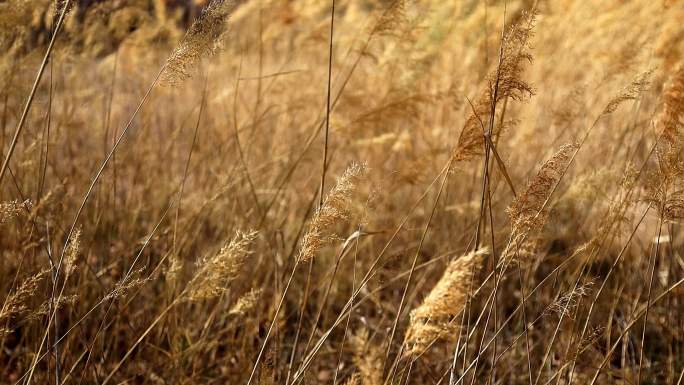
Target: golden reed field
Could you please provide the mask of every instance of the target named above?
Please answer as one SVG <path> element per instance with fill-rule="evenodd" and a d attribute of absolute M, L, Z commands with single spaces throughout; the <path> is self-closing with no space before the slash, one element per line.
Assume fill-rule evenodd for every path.
<path fill-rule="evenodd" d="M 199 2 L 152 0 L 3 0 L 0 11 L 0 384 L 340 384 L 377 385 L 432 384 L 609 385 L 684 384 L 684 194 L 684 2 L 657 0 L 215 0 Z"/>

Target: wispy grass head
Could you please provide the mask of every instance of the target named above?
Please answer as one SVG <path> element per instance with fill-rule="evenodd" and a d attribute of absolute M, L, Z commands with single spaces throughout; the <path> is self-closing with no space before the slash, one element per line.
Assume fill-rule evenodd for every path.
<path fill-rule="evenodd" d="M 211 256 L 204 258 L 198 262 L 199 268 L 195 275 L 190 281 L 186 290 L 186 298 L 193 301 L 212 298 L 220 295 L 228 289 L 230 284 L 237 276 L 250 253 L 249 248 L 256 238 L 257 233 L 253 231 L 244 233 L 239 231 L 232 240 L 217 253 Z"/>
<path fill-rule="evenodd" d="M 79 253 L 81 238 L 81 230 L 77 229 L 72 235 L 66 247 L 64 254 L 64 268 L 65 276 L 69 276 L 76 270 L 77 266 L 77 260 Z"/>
<path fill-rule="evenodd" d="M 204 57 L 212 55 L 221 48 L 221 39 L 224 34 L 227 21 L 240 4 L 240 0 L 212 0 L 204 9 L 196 21 L 191 25 L 186 34 L 167 60 L 161 78 L 163 84 L 172 85 L 179 84 L 191 76 L 194 69 Z"/>
<path fill-rule="evenodd" d="M 369 329 L 362 327 L 354 332 L 350 340 L 351 347 L 353 352 L 353 360 L 358 372 L 358 382 L 363 385 L 383 385 L 383 364 L 384 356 L 382 344 L 375 344 L 371 341 Z"/>
<path fill-rule="evenodd" d="M 261 295 L 263 291 L 262 289 L 253 289 L 240 297 L 232 307 L 228 313 L 232 315 L 240 316 L 244 315 L 254 308 Z"/>
<path fill-rule="evenodd" d="M 31 207 L 28 201 L 23 203 L 17 200 L 13 200 L 15 201 L 0 202 L 0 225 L 2 225 L 9 222 L 19 215 L 25 207 Z"/>
<path fill-rule="evenodd" d="M 601 115 L 605 115 L 613 113 L 621 104 L 627 101 L 634 100 L 647 88 L 650 82 L 650 78 L 653 72 L 651 69 L 637 75 L 629 85 L 628 85 L 610 100 L 605 107 Z"/>
<path fill-rule="evenodd" d="M 27 312 L 29 310 L 28 301 L 38 292 L 40 284 L 47 275 L 47 270 L 32 275 L 27 278 L 17 287 L 15 291 L 7 296 L 4 300 L 2 308 L 0 308 L 0 323 L 4 323 L 12 318 Z"/>
<path fill-rule="evenodd" d="M 511 240 L 502 255 L 503 259 L 515 257 L 521 259 L 528 257 L 533 253 L 536 247 L 536 240 L 535 235 L 539 233 L 546 222 L 548 211 L 547 201 L 562 176 L 570 161 L 574 152 L 578 149 L 579 144 L 566 144 L 561 147 L 552 157 L 543 164 L 535 176 L 530 180 L 525 191 L 516 198 L 507 210 L 512 225 L 511 234 Z"/>
<path fill-rule="evenodd" d="M 318 250 L 336 240 L 339 239 L 333 232 L 333 226 L 337 223 L 345 222 L 350 216 L 349 206 L 351 202 L 351 196 L 356 186 L 355 183 L 366 171 L 366 166 L 363 164 L 355 163 L 348 167 L 342 176 L 338 177 L 336 185 L 328 192 L 322 206 L 316 210 L 309 224 L 308 230 L 303 237 L 299 253 L 297 256 L 297 262 L 299 263 L 307 261 L 314 257 Z"/>

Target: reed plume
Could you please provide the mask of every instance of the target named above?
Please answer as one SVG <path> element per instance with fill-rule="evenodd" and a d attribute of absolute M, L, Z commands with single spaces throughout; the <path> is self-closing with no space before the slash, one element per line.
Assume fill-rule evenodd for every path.
<path fill-rule="evenodd" d="M 567 144 L 562 146 L 552 157 L 543 164 L 538 172 L 529 182 L 524 192 L 513 201 L 507 210 L 511 224 L 511 231 L 510 240 L 501 257 L 505 260 L 515 258 L 519 260 L 530 258 L 534 255 L 538 243 L 536 237 L 546 222 L 548 212 L 547 201 L 570 161 L 572 155 L 578 148 L 578 144 Z"/>
<path fill-rule="evenodd" d="M 240 0 L 212 0 L 204 9 L 196 21 L 192 24 L 179 44 L 166 61 L 161 77 L 162 84 L 171 85 L 177 85 L 192 76 L 192 72 L 202 59 L 219 51 L 221 47 L 221 40 L 225 32 L 225 25 L 240 4 Z"/>
<path fill-rule="evenodd" d="M 250 254 L 249 248 L 256 238 L 257 233 L 253 231 L 245 232 L 238 231 L 233 239 L 217 253 L 211 256 L 205 257 L 198 262 L 199 268 L 195 275 L 188 284 L 186 291 L 185 298 L 190 301 L 202 300 L 216 297 L 224 293 L 229 288 L 229 284 L 236 278 L 242 267 Z"/>
<path fill-rule="evenodd" d="M 408 347 L 408 353 L 419 353 L 428 348 L 430 344 L 441 339 L 455 340 L 458 336 L 460 328 L 457 315 L 465 308 L 472 285 L 484 263 L 485 257 L 489 252 L 486 248 L 468 253 L 451 262 L 442 276 L 421 304 L 411 312 L 409 327 L 406 334 L 406 340 Z"/>
<path fill-rule="evenodd" d="M 648 191 L 647 201 L 653 203 L 658 209 L 663 219 L 672 221 L 684 218 L 684 194 L 681 189 L 684 184 L 684 159 L 682 159 L 682 122 L 684 118 L 684 66 L 675 71 L 664 89 L 662 107 L 657 119 L 657 128 L 659 132 L 659 137 L 656 145 L 657 167 L 650 176 L 647 187 Z"/>
<path fill-rule="evenodd" d="M 142 268 L 131 273 L 115 284 L 113 289 L 103 298 L 109 300 L 121 297 L 134 289 L 138 288 L 142 286 L 153 279 L 153 276 L 146 277 L 142 277 L 143 270 Z"/>
<path fill-rule="evenodd" d="M 47 274 L 47 270 L 32 275 L 24 280 L 13 293 L 9 294 L 5 299 L 2 307 L 0 310 L 0 322 L 7 320 L 25 313 L 29 310 L 28 302 L 32 296 L 38 292 L 39 286 Z"/>
<path fill-rule="evenodd" d="M 561 317 L 569 317 L 573 320 L 572 316 L 581 298 L 589 295 L 594 284 L 593 280 L 589 280 L 581 285 L 576 285 L 569 291 L 560 296 L 547 307 L 545 311 L 546 314 L 550 314 L 554 313 Z"/>
<path fill-rule="evenodd" d="M 361 326 L 354 334 L 351 338 L 350 342 L 353 353 L 353 361 L 358 373 L 356 381 L 360 381 L 363 385 L 383 385 L 383 368 L 384 350 L 381 344 L 373 344 L 370 340 L 370 334 L 367 328 Z"/>
<path fill-rule="evenodd" d="M 345 385 L 360 385 L 362 384 L 361 380 L 361 376 L 358 372 L 354 372 L 347 380 L 345 383 Z"/>
<path fill-rule="evenodd" d="M 494 106 L 507 99 L 522 101 L 534 93 L 533 88 L 523 78 L 525 64 L 532 61 L 529 42 L 532 36 L 535 20 L 535 14 L 531 13 L 509 28 L 502 39 L 499 66 L 485 78 L 488 86 L 474 103 L 459 137 L 453 156 L 456 161 L 469 161 L 484 155 L 484 136 L 489 127 L 493 126 L 490 120 L 496 118 L 490 115 Z M 494 127 L 495 131 L 488 134 L 493 136 L 500 132 L 501 127 Z"/>
<path fill-rule="evenodd" d="M 44 316 L 49 315 L 50 312 L 55 309 L 59 310 L 63 308 L 68 305 L 73 305 L 79 297 L 76 293 L 72 295 L 62 296 L 54 300 L 49 300 L 45 301 L 36 309 L 30 312 L 30 314 L 24 319 L 27 321 L 31 321 L 39 319 Z"/>
<path fill-rule="evenodd" d="M 636 100 L 641 93 L 647 88 L 650 83 L 650 78 L 653 72 L 651 69 L 637 75 L 627 86 L 611 99 L 609 100 L 601 114 L 601 116 L 611 114 L 616 111 L 621 104 L 627 101 Z"/>
<path fill-rule="evenodd" d="M 26 207 L 30 207 L 29 201 L 23 202 L 23 203 L 17 200 L 5 202 L 0 202 L 0 225 L 8 223 L 18 216 L 22 211 Z"/>
<path fill-rule="evenodd" d="M 77 264 L 77 260 L 79 253 L 81 233 L 80 228 L 73 233 L 71 238 L 68 243 L 67 248 L 64 253 L 64 267 L 65 277 L 69 277 L 76 270 Z"/>
<path fill-rule="evenodd" d="M 365 164 L 354 163 L 346 169 L 342 176 L 338 177 L 336 184 L 327 194 L 322 206 L 316 210 L 308 226 L 308 229 L 302 239 L 300 250 L 296 258 L 298 263 L 306 262 L 315 256 L 316 252 L 325 246 L 340 239 L 333 231 L 333 226 L 338 223 L 343 222 L 349 219 L 351 214 L 350 210 L 351 196 L 356 187 L 355 183 L 366 171 Z"/>
<path fill-rule="evenodd" d="M 244 315 L 253 309 L 257 303 L 263 291 L 262 289 L 252 289 L 252 290 L 240 297 L 232 307 L 229 311 L 230 315 L 240 316 Z"/>
<path fill-rule="evenodd" d="M 376 22 L 371 30 L 371 35 L 379 34 L 380 35 L 385 34 L 394 35 L 398 29 L 404 25 L 407 21 L 406 10 L 406 0 L 392 0 L 387 6 Z"/>

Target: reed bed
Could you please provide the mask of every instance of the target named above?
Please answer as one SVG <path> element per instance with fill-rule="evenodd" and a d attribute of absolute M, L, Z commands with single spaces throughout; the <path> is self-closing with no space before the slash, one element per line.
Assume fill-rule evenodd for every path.
<path fill-rule="evenodd" d="M 589 1 L 213 0 L 185 6 L 166 0 L 84 1 L 7 0 L 0 9 L 0 384 L 449 384 L 623 384 L 684 384 L 684 215 L 684 3 L 675 1 Z"/>

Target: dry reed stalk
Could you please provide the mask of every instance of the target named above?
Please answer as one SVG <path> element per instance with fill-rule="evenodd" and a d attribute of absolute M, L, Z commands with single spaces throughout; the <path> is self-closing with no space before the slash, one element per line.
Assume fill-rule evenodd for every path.
<path fill-rule="evenodd" d="M 509 243 L 502 253 L 502 261 L 507 263 L 513 258 L 524 261 L 532 258 L 536 251 L 539 233 L 545 224 L 548 213 L 545 208 L 545 204 L 569 163 L 574 152 L 579 148 L 579 144 L 566 144 L 561 147 L 552 157 L 543 164 L 535 176 L 530 180 L 525 191 L 520 194 L 507 209 L 511 224 L 511 233 Z"/>
<path fill-rule="evenodd" d="M 15 149 L 19 137 L 23 129 L 41 79 L 50 57 L 57 37 L 61 29 L 65 17 L 71 6 L 71 0 L 67 0 L 62 4 L 62 8 L 56 25 L 35 79 L 14 133 L 7 153 L 0 169 L 0 187 L 4 176 L 9 167 L 10 161 Z"/>
<path fill-rule="evenodd" d="M 598 366 L 592 379 L 589 385 L 595 385 L 603 368 L 610 359 L 617 346 L 621 343 L 622 339 L 630 330 L 633 327 L 637 324 L 641 317 L 647 313 L 650 306 L 658 302 L 672 293 L 679 287 L 684 284 L 684 277 L 667 288 L 660 294 L 654 298 L 646 305 L 635 311 L 632 319 L 623 326 L 623 329 L 619 336 L 607 352 L 604 358 Z"/>
<path fill-rule="evenodd" d="M 326 111 L 324 133 L 324 142 L 322 155 L 323 155 L 318 207 L 320 208 L 323 206 L 323 202 L 325 190 L 325 182 L 326 176 L 329 145 L 329 131 L 330 127 L 331 105 L 332 81 L 333 55 L 333 40 L 334 32 L 335 10 L 335 0 L 331 0 L 329 46 L 328 67 L 328 71 L 326 92 Z"/>
<path fill-rule="evenodd" d="M 350 216 L 349 208 L 351 201 L 351 196 L 355 189 L 355 183 L 366 171 L 365 164 L 354 163 L 345 170 L 342 176 L 338 177 L 336 184 L 328 193 L 322 205 L 315 212 L 302 239 L 300 250 L 295 259 L 295 263 L 276 308 L 274 315 L 253 366 L 247 384 L 251 384 L 254 378 L 274 326 L 299 264 L 312 260 L 321 248 L 339 239 L 333 232 L 332 226 L 340 222 L 345 222 Z"/>
<path fill-rule="evenodd" d="M 540 317 L 544 317 L 552 314 L 556 314 L 560 317 L 552 336 L 551 340 L 548 344 L 543 357 L 535 380 L 533 384 L 537 385 L 540 381 L 543 370 L 551 353 L 557 336 L 561 329 L 563 319 L 568 318 L 573 321 L 576 319 L 572 316 L 579 305 L 579 301 L 590 293 L 593 283 L 591 279 L 580 285 L 575 284 L 571 289 L 564 293 L 559 295 L 552 303 L 547 306 Z M 567 363 L 571 362 L 568 358 Z M 579 339 L 581 343 L 582 338 Z"/>

